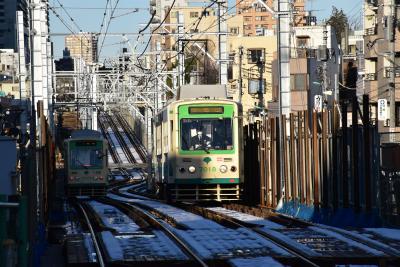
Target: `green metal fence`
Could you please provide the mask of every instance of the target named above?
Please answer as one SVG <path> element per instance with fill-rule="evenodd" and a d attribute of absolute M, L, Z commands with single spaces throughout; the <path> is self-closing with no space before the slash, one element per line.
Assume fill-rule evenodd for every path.
<path fill-rule="evenodd" d="M 0 195 L 0 266 L 10 267 L 13 266 L 19 266 L 21 267 L 28 266 L 28 240 L 27 207 L 27 197 L 21 197 L 15 198 L 2 195 Z"/>

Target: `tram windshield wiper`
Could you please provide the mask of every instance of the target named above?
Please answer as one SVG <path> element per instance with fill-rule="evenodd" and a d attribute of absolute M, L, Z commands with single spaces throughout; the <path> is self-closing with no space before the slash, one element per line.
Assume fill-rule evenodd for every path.
<path fill-rule="evenodd" d="M 206 147 L 202 147 L 204 151 L 208 154 L 210 154 L 210 152 L 208 148 Z"/>
<path fill-rule="evenodd" d="M 75 160 L 79 163 L 79 165 L 87 169 L 92 165 L 85 164 L 83 163 L 78 159 Z"/>

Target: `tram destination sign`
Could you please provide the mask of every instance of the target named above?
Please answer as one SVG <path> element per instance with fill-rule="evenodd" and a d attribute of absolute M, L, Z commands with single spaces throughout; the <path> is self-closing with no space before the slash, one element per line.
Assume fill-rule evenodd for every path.
<path fill-rule="evenodd" d="M 189 107 L 189 114 L 223 114 L 224 112 L 224 108 L 221 106 L 200 106 L 198 107 Z"/>

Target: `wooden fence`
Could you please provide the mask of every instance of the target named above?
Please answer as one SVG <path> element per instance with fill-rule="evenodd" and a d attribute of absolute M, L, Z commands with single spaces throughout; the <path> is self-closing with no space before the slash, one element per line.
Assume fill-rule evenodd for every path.
<path fill-rule="evenodd" d="M 378 206 L 379 160 L 379 138 L 376 126 L 370 124 L 369 106 L 368 97 L 364 96 L 363 111 L 354 99 L 350 106 L 351 110 L 344 104 L 341 109 L 325 110 L 319 113 L 306 111 L 294 113 L 288 117 L 276 118 L 267 118 L 247 126 L 244 131 L 245 149 L 245 166 L 246 172 L 245 190 L 247 199 L 250 203 L 272 208 L 282 207 L 288 204 L 295 205 L 296 211 L 287 211 L 295 216 L 299 206 L 311 207 L 315 210 L 326 210 L 351 209 L 356 213 L 361 211 L 370 212 Z M 347 126 L 347 117 L 348 113 L 352 115 L 352 126 Z M 279 139 L 280 127 L 284 136 L 284 140 Z"/>

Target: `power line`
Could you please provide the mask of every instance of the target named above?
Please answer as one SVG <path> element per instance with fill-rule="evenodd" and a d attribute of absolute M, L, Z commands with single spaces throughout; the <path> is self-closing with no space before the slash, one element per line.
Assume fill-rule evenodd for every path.
<path fill-rule="evenodd" d="M 183 53 L 184 50 L 189 43 L 189 41 L 185 43 L 186 44 L 182 47 L 182 51 L 178 51 L 178 53 L 177 54 L 166 59 L 164 60 L 167 61 L 168 61 L 175 58 L 180 54 Z M 222 17 L 228 14 L 228 12 L 229 12 L 245 0 L 242 0 L 238 2 L 233 6 L 226 11 L 222 16 Z M 214 20 L 214 21 L 209 27 L 202 31 L 205 32 L 214 27 L 218 24 L 218 18 Z M 200 23 L 199 21 L 194 31 L 196 31 Z M 167 66 L 167 63 L 166 63 L 161 71 L 164 71 L 166 66 Z M 211 5 L 204 9 L 205 12 L 206 10 L 206 9 L 212 6 L 216 1 Z M 229 18 L 224 19 L 227 21 L 232 18 L 234 18 L 233 16 Z M 243 10 L 246 10 L 252 8 L 251 6 L 248 7 Z M 191 28 L 184 34 L 188 34 L 192 28 Z M 193 25 L 194 27 L 194 24 L 197 22 L 194 22 Z M 201 34 L 199 37 L 202 36 Z M 204 12 L 203 13 L 204 15 Z"/>
<path fill-rule="evenodd" d="M 152 30 L 152 34 L 160 28 L 164 23 L 168 17 L 171 11 L 175 4 L 176 0 L 174 0 L 171 5 L 171 6 L 165 16 L 163 20 L 156 28 Z M 150 35 L 149 39 L 143 51 L 138 57 L 139 59 L 144 54 L 148 47 L 152 39 L 152 35 Z M 150 24 L 151 22 L 153 20 L 150 20 Z M 148 26 L 150 25 L 149 23 Z M 143 30 L 144 31 L 146 28 Z M 154 13 L 155 15 L 155 12 Z"/>
<path fill-rule="evenodd" d="M 120 0 L 117 0 L 117 1 L 113 9 L 112 8 L 110 19 L 108 21 L 106 28 L 105 34 L 100 47 L 98 55 L 100 56 L 103 46 L 105 40 L 108 32 L 109 27 L 111 23 L 111 21 L 113 18 L 113 17 L 115 11 L 115 7 L 116 9 Z"/>
<path fill-rule="evenodd" d="M 100 28 L 99 33 L 101 33 L 104 26 L 104 24 L 107 12 L 108 6 L 110 0 L 107 0 L 103 15 L 103 16 Z"/>

